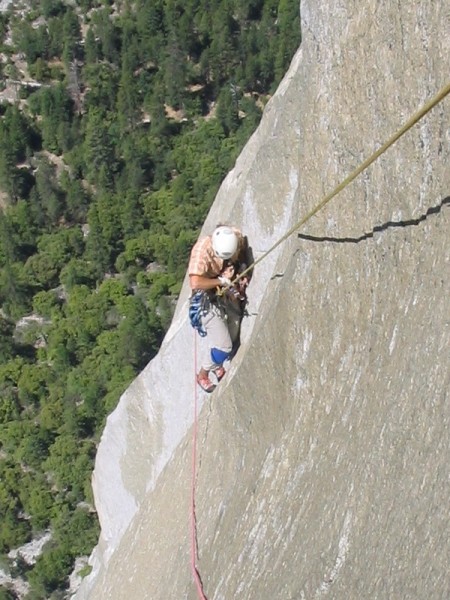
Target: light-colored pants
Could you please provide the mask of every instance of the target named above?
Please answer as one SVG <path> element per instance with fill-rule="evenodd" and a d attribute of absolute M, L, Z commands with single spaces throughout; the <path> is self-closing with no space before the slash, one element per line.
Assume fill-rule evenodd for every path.
<path fill-rule="evenodd" d="M 200 363 L 203 369 L 209 371 L 220 366 L 212 359 L 211 350 L 214 348 L 223 352 L 231 354 L 233 348 L 233 344 L 238 340 L 242 313 L 239 305 L 227 299 L 220 299 L 217 304 L 210 303 L 207 314 L 202 317 L 202 323 L 203 327 L 206 331 L 207 335 L 201 338 L 200 345 Z"/>

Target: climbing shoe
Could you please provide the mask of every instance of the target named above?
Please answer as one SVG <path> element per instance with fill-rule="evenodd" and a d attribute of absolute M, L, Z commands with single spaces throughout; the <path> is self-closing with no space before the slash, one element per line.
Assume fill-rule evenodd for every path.
<path fill-rule="evenodd" d="M 226 371 L 223 366 L 220 366 L 214 370 L 214 373 L 216 377 L 219 383 L 226 373 Z"/>
<path fill-rule="evenodd" d="M 197 382 L 202 389 L 206 392 L 209 393 L 213 392 L 216 386 L 212 383 L 208 376 L 201 376 L 199 375 L 201 374 L 197 375 Z"/>

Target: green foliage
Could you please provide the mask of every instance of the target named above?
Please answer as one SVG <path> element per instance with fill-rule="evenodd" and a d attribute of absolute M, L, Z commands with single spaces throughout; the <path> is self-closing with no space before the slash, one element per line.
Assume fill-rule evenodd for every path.
<path fill-rule="evenodd" d="M 62 25 L 64 44 L 62 56 L 64 61 L 67 65 L 77 58 L 79 46 L 81 39 L 81 30 L 79 20 L 77 14 L 70 8 L 68 8 L 64 15 Z"/>
<path fill-rule="evenodd" d="M 8 589 L 7 587 L 1 586 L 0 587 L 0 600 L 16 600 L 16 596 L 12 589 Z"/>
<path fill-rule="evenodd" d="M 54 86 L 40 88 L 42 89 L 33 96 L 40 102 L 33 104 L 33 109 L 42 116 L 41 132 L 43 145 L 45 149 L 56 154 L 60 154 L 64 151 L 70 150 L 70 146 L 68 147 L 66 138 L 73 116 L 73 103 L 67 90 L 62 83 L 58 83 Z"/>
<path fill-rule="evenodd" d="M 103 171 L 102 175 L 105 179 L 106 188 L 110 190 L 110 185 L 117 167 L 117 159 L 115 153 L 115 144 L 111 129 L 112 123 L 111 116 L 104 112 L 104 108 L 92 107 L 89 111 L 86 118 L 86 126 L 84 146 L 84 153 L 86 168 L 86 178 L 91 181 L 97 181 L 99 174 Z"/>
<path fill-rule="evenodd" d="M 98 537 L 98 522 L 92 504 L 90 481 L 96 447 L 107 417 L 133 379 L 156 353 L 170 324 L 192 246 L 219 187 L 261 118 L 261 105 L 277 85 L 300 41 L 297 0 L 263 0 L 211 2 L 207 0 L 144 0 L 115 4 L 109 0 L 79 0 L 75 4 L 54 0 L 33 3 L 33 12 L 21 16 L 0 15 L 0 40 L 11 23 L 14 48 L 8 49 L 10 63 L 0 66 L 2 76 L 22 78 L 12 59 L 16 51 L 24 54 L 30 76 L 43 85 L 22 88 L 20 104 L 0 107 L 0 426 L 0 551 L 6 552 L 48 528 L 53 536 L 35 565 L 23 574 L 31 585 L 30 599 L 63 597 L 76 556 L 90 552 Z"/>
<path fill-rule="evenodd" d="M 11 386 L 3 383 L 0 387 L 1 394 L 0 405 L 0 423 L 6 423 L 18 419 L 20 415 L 20 406 L 16 395 L 14 390 Z"/>
<path fill-rule="evenodd" d="M 95 447 L 93 443 L 86 440 L 81 445 L 79 441 L 75 436 L 68 434 L 63 435 L 59 435 L 49 450 L 49 456 L 44 463 L 44 467 L 51 477 L 55 486 L 59 492 L 64 491 L 73 503 L 80 501 L 84 498 L 84 489 L 90 478 L 90 471 L 92 470 Z"/>
<path fill-rule="evenodd" d="M 117 64 L 120 60 L 121 40 L 120 31 L 115 22 L 110 17 L 110 11 L 108 7 L 104 7 L 95 12 L 92 16 L 92 23 L 96 36 L 98 36 L 100 44 L 100 58 L 105 60 L 113 64 Z"/>
<path fill-rule="evenodd" d="M 42 0 L 41 5 L 41 10 L 44 17 L 47 18 L 63 14 L 65 10 L 65 6 L 62 0 Z"/>
<path fill-rule="evenodd" d="M 19 261 L 11 264 L 7 264 L 0 270 L 0 300 L 5 315 L 13 319 L 19 319 L 30 311 L 30 297 L 23 266 Z"/>
<path fill-rule="evenodd" d="M 89 195 L 83 186 L 82 182 L 70 175 L 65 171 L 61 174 L 60 183 L 62 189 L 65 194 L 65 217 L 68 222 L 73 223 L 81 223 L 85 221 L 89 204 Z"/>
<path fill-rule="evenodd" d="M 6 192 L 12 201 L 16 201 L 22 196 L 27 196 L 32 185 L 32 177 L 27 165 L 19 164 L 23 162 L 35 141 L 32 126 L 27 118 L 19 111 L 17 107 L 8 107 L 0 121 L 0 189 Z"/>
<path fill-rule="evenodd" d="M 25 363 L 22 367 L 20 375 L 17 381 L 18 396 L 21 406 L 26 407 L 33 405 L 37 407 L 48 392 L 48 388 L 53 378 L 53 374 L 50 366 L 38 363 Z"/>
<path fill-rule="evenodd" d="M 91 118 L 94 119 L 99 110 L 100 106 L 107 114 L 115 108 L 119 78 L 116 70 L 112 66 L 107 63 L 93 61 L 93 63 L 87 63 L 83 71 L 83 74 L 87 88 L 85 99 L 85 108 L 88 115 L 91 108 L 93 112 Z"/>
<path fill-rule="evenodd" d="M 84 42 L 84 54 L 85 64 L 88 65 L 94 64 L 98 61 L 100 54 L 99 44 L 98 44 L 92 27 L 89 27 L 87 30 Z"/>
<path fill-rule="evenodd" d="M 14 465 L 11 461 L 2 460 L 0 462 L 0 514 L 2 514 L 2 519 L 0 525 L 0 552 L 5 553 L 11 549 L 29 541 L 31 532 L 31 527 L 29 522 L 23 518 L 23 504 L 20 496 L 17 492 L 23 485 L 23 475 L 19 467 Z"/>
<path fill-rule="evenodd" d="M 67 575 L 72 563 L 72 558 L 68 549 L 57 546 L 47 550 L 38 557 L 35 565 L 28 575 L 29 582 L 34 590 L 38 592 L 41 598 L 48 598 L 49 594 L 58 588 L 67 588 Z"/>
<path fill-rule="evenodd" d="M 16 163 L 24 160 L 26 155 L 27 148 L 30 144 L 30 134 L 28 121 L 23 114 L 16 106 L 8 106 L 0 124 L 0 132 L 3 139 L 3 145 L 7 144 L 13 156 Z"/>
<path fill-rule="evenodd" d="M 72 558 L 83 555 L 88 554 L 97 541 L 99 532 L 98 522 L 94 513 L 90 512 L 84 507 L 77 507 L 74 511 L 69 513 L 64 521 L 63 525 L 58 532 L 58 541 L 61 545 L 70 549 Z"/>
<path fill-rule="evenodd" d="M 300 29 L 300 16 L 296 6 L 291 0 L 280 0 L 278 8 L 278 28 L 280 37 L 280 41 L 277 52 L 275 63 L 275 73 L 278 80 L 283 76 L 298 45 L 298 33 Z"/>
<path fill-rule="evenodd" d="M 18 22 L 13 29 L 13 39 L 16 47 L 20 49 L 24 54 L 29 64 L 34 63 L 40 56 L 46 59 L 50 58 L 47 51 L 48 43 L 48 33 L 46 27 L 42 25 L 36 28 L 33 27 L 32 24 L 27 21 Z"/>
<path fill-rule="evenodd" d="M 8 30 L 8 18 L 4 13 L 0 13 L 0 44 L 3 44 L 6 34 Z"/>
<path fill-rule="evenodd" d="M 43 317 L 51 318 L 54 313 L 58 311 L 60 306 L 60 302 L 56 293 L 52 290 L 48 291 L 38 292 L 33 296 L 33 312 Z"/>

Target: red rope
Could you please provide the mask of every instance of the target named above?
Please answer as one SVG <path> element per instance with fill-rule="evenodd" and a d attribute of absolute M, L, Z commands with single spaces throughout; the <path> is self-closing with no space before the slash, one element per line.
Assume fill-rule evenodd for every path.
<path fill-rule="evenodd" d="M 196 586 L 199 599 L 204 600 L 208 600 L 203 590 L 203 586 L 199 572 L 197 567 L 198 557 L 197 530 L 195 503 L 196 471 L 197 432 L 198 428 L 198 391 L 196 378 L 197 370 L 197 339 L 196 332 L 194 329 L 194 414 L 193 431 L 192 454 L 192 477 L 191 500 L 191 568 Z"/>

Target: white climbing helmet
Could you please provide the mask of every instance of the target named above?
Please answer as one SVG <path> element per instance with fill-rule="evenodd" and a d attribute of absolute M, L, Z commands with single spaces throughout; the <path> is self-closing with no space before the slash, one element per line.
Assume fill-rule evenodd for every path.
<path fill-rule="evenodd" d="M 215 255 L 224 260 L 229 259 L 234 255 L 238 247 L 238 238 L 233 229 L 227 226 L 219 226 L 214 231 L 212 235 L 212 245 Z"/>

